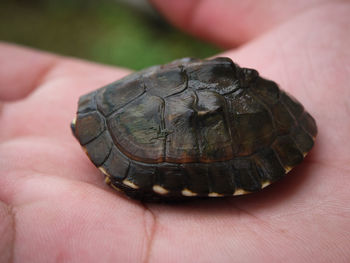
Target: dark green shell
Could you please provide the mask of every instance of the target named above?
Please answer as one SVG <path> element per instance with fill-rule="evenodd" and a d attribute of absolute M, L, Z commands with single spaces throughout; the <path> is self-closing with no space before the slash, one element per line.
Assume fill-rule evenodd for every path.
<path fill-rule="evenodd" d="M 81 97 L 76 118 L 72 124 L 73 133 L 85 149 L 92 162 L 105 174 L 108 183 L 132 197 L 145 200 L 174 199 L 189 197 L 225 196 L 236 195 L 257 191 L 279 179 L 303 160 L 308 151 L 312 148 L 317 131 L 315 121 L 296 100 L 279 89 L 276 83 L 260 77 L 257 71 L 240 67 L 227 58 L 218 58 L 210 60 L 189 59 L 185 58 L 166 65 L 152 67 L 130 75 L 120 80 Z"/>

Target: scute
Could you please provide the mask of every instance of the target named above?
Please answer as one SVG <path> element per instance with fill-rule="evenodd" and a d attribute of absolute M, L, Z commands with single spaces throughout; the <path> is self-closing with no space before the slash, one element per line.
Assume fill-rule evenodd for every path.
<path fill-rule="evenodd" d="M 93 92 L 89 93 L 80 97 L 79 99 L 78 106 L 78 113 L 86 113 L 91 111 L 95 111 L 96 109 L 96 104 L 94 99 L 96 94 L 96 92 Z"/>
<path fill-rule="evenodd" d="M 303 159 L 303 154 L 299 149 L 292 138 L 288 135 L 284 135 L 286 136 L 281 136 L 277 138 L 271 146 L 272 148 L 277 154 L 283 166 L 287 172 L 293 167 L 300 163 Z"/>
<path fill-rule="evenodd" d="M 91 160 L 106 176 L 106 182 L 133 198 L 146 201 L 175 200 L 203 197 L 215 197 L 239 195 L 257 191 L 285 176 L 294 167 L 300 163 L 313 146 L 317 131 L 316 122 L 298 101 L 280 89 L 275 82 L 260 77 L 256 70 L 239 67 L 228 58 L 218 58 L 207 60 L 184 58 L 162 66 L 154 66 L 133 74 L 81 97 L 78 104 L 77 116 L 71 125 L 73 133 L 85 150 Z"/>
<path fill-rule="evenodd" d="M 108 131 L 105 131 L 97 137 L 92 141 L 88 143 L 84 146 L 86 150 L 89 154 L 89 156 L 91 160 L 96 166 L 100 166 L 106 159 L 110 153 L 113 145 L 113 143 L 112 139 L 109 134 Z"/>
<path fill-rule="evenodd" d="M 107 159 L 103 164 L 101 167 L 102 167 L 108 177 L 113 180 L 121 180 L 125 178 L 127 176 L 130 164 L 130 162 L 119 150 L 116 146 L 113 146 L 111 151 Z"/>
<path fill-rule="evenodd" d="M 197 195 L 202 196 L 206 196 L 208 195 L 210 191 L 209 186 L 209 165 L 207 164 L 195 163 L 190 163 L 186 164 L 183 164 L 184 170 L 184 179 L 185 177 L 187 187 L 184 189 L 189 189 L 189 190 Z"/>
<path fill-rule="evenodd" d="M 162 98 L 155 96 L 145 94 L 144 96 L 138 98 L 124 107 L 122 111 L 116 113 L 109 117 L 107 123 L 114 142 L 125 154 L 133 159 L 146 162 L 162 162 L 164 159 L 164 146 L 166 137 L 163 133 L 162 117 L 162 113 L 164 110 L 164 103 Z"/>
<path fill-rule="evenodd" d="M 304 108 L 295 98 L 290 95 L 287 95 L 287 93 L 283 92 L 281 94 L 281 101 L 285 104 L 288 109 L 294 116 L 294 117 L 298 119 L 303 113 L 304 112 Z"/>
<path fill-rule="evenodd" d="M 273 105 L 277 103 L 279 101 L 280 97 L 280 91 L 277 84 L 275 82 L 265 79 L 261 78 L 257 78 L 255 84 L 251 87 L 252 93 L 259 97 L 260 100 L 264 103 L 268 105 Z"/>
<path fill-rule="evenodd" d="M 163 98 L 173 95 L 182 91 L 186 89 L 187 85 L 187 76 L 179 66 L 175 68 L 166 69 L 162 69 L 152 74 L 147 76 L 147 78 L 144 78 L 144 82 L 145 86 L 148 91 L 148 93 L 154 95 L 159 96 Z"/>
<path fill-rule="evenodd" d="M 269 113 L 267 110 L 262 110 L 261 112 L 246 114 L 238 114 L 234 119 L 234 126 L 236 127 L 236 131 L 238 140 L 239 150 L 239 155 L 242 156 L 250 155 L 259 149 L 269 146 L 275 137 L 273 122 Z"/>
<path fill-rule="evenodd" d="M 276 153 L 273 149 L 269 148 L 264 148 L 255 153 L 252 157 L 252 160 L 254 160 L 261 182 L 267 182 L 272 183 L 284 176 L 285 172 L 284 168 L 281 165 L 281 163 Z"/>
<path fill-rule="evenodd" d="M 299 121 L 300 121 L 300 125 L 314 138 L 316 137 L 317 133 L 317 128 L 316 123 L 312 116 L 309 113 L 305 112 L 304 113 L 301 117 Z"/>
<path fill-rule="evenodd" d="M 155 185 L 159 185 L 160 186 L 164 189 L 168 191 L 170 191 L 180 193 L 182 189 L 184 189 L 185 184 L 183 174 L 183 169 L 181 166 L 177 165 L 159 165 L 156 170 L 155 173 L 156 176 L 155 181 Z"/>
<path fill-rule="evenodd" d="M 190 63 L 185 67 L 185 71 L 188 77 L 188 86 L 192 89 L 196 90 L 207 89 L 214 91 L 220 94 L 226 94 L 231 92 L 238 88 L 238 81 L 236 69 L 237 69 L 236 65 L 229 59 L 223 58 L 218 58 L 206 61 L 204 64 L 203 61 L 197 61 Z"/>
<path fill-rule="evenodd" d="M 176 163 L 187 162 L 199 162 L 199 148 L 195 129 L 195 125 L 191 124 L 195 122 L 195 111 L 192 107 L 195 101 L 195 95 L 193 91 L 187 91 L 165 99 L 165 125 L 168 131 L 165 148 L 166 148 L 165 156 L 166 158 L 166 162 Z"/>
<path fill-rule="evenodd" d="M 216 163 L 208 166 L 209 171 L 208 172 L 209 176 L 208 180 L 209 184 L 209 194 L 212 193 L 217 193 L 223 195 L 232 195 L 235 191 L 236 187 L 234 177 L 233 179 L 234 174 L 233 169 L 231 162 L 218 162 Z"/>
<path fill-rule="evenodd" d="M 196 91 L 198 101 L 194 107 L 195 111 L 196 111 L 194 123 L 195 123 L 194 127 L 196 131 L 197 140 L 199 149 L 200 162 L 211 162 L 231 159 L 236 149 L 233 150 L 230 126 L 228 119 L 227 112 L 225 109 L 226 105 L 225 99 L 217 93 L 210 91 Z"/>
<path fill-rule="evenodd" d="M 125 180 L 131 182 L 137 186 L 141 189 L 143 189 L 147 191 L 151 191 L 155 181 L 155 172 L 156 168 L 151 166 L 135 162 L 131 162 L 130 165 L 127 176 L 126 175 Z"/>
<path fill-rule="evenodd" d="M 99 135 L 106 129 L 105 124 L 105 122 L 103 116 L 99 113 L 95 111 L 94 111 L 83 114 L 78 114 L 75 125 L 74 130 L 75 135 L 79 138 L 81 144 L 84 145 L 94 139 Z"/>
<path fill-rule="evenodd" d="M 245 190 L 245 191 L 249 192 L 253 192 L 258 190 L 261 189 L 262 185 L 262 181 L 258 173 L 255 162 L 254 162 L 249 158 L 238 158 L 233 160 L 232 165 L 233 163 L 233 174 L 235 182 L 236 188 Z"/>
<path fill-rule="evenodd" d="M 124 106 L 132 100 L 140 96 L 145 92 L 145 88 L 142 79 L 137 78 L 136 74 L 119 81 L 111 84 L 105 87 L 98 91 L 96 98 L 97 107 L 104 116 L 107 116 Z"/>
<path fill-rule="evenodd" d="M 295 125 L 295 119 L 291 113 L 288 110 L 281 102 L 277 102 L 277 103 L 271 106 L 270 105 L 272 116 L 273 114 L 273 120 L 275 124 L 277 134 L 281 135 L 282 134 L 288 134 L 290 131 Z"/>

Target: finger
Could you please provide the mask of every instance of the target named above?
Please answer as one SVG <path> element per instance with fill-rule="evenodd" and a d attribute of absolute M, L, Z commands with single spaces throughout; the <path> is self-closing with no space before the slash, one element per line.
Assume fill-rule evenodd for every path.
<path fill-rule="evenodd" d="M 346 139 L 350 128 L 348 99 L 350 95 L 350 90 L 348 86 L 350 79 L 348 64 L 350 57 L 348 50 L 350 43 L 350 38 L 348 34 L 350 21 L 348 14 L 350 10 L 350 5 L 346 3 L 324 5 L 318 9 L 312 10 L 277 28 L 260 38 L 250 43 L 239 50 L 225 53 L 242 66 L 252 67 L 258 69 L 261 75 L 275 81 L 280 84 L 281 88 L 295 96 L 315 118 L 319 129 L 314 151 L 309 157 L 316 161 L 329 164 L 329 158 L 333 160 L 332 165 L 344 165 L 350 161 L 349 143 Z"/>
<path fill-rule="evenodd" d="M 27 98 L 4 105 L 0 117 L 1 125 L 8 128 L 0 130 L 0 140 L 2 141 L 21 136 L 36 135 L 48 137 L 54 136 L 61 139 L 66 138 L 71 135 L 69 130 L 69 124 L 74 117 L 76 111 L 78 98 L 84 94 L 125 76 L 130 71 L 100 65 L 70 58 L 56 57 L 54 64 L 51 64 L 48 70 L 32 72 L 31 76 L 34 81 L 34 86 L 28 83 L 23 82 L 17 83 L 16 90 L 12 92 L 12 100 L 31 93 Z M 39 52 L 23 48 L 7 46 L 7 53 L 13 53 L 14 55 L 21 53 L 23 57 L 31 57 L 36 59 L 37 61 L 41 58 L 53 55 L 47 54 L 44 55 Z M 13 75 L 17 74 L 22 77 L 21 71 L 25 72 L 24 66 L 19 64 Z M 15 79 L 7 78 L 5 76 L 3 81 L 8 83 L 15 82 Z M 3 89 L 5 95 L 8 94 L 6 89 Z M 27 63 L 26 67 L 30 67 Z"/>
<path fill-rule="evenodd" d="M 96 170 L 71 134 L 70 124 L 75 115 L 79 96 L 105 85 L 120 78 L 130 71 L 100 65 L 70 58 L 56 57 L 53 65 L 43 73 L 39 72 L 32 72 L 40 75 L 40 81 L 35 81 L 33 86 L 23 82 L 17 87 L 20 92 L 18 98 L 26 93 L 27 97 L 20 100 L 4 104 L 0 116 L 1 126 L 7 129 L 0 129 L 0 138 L 1 144 L 0 155 L 4 157 L 0 166 L 3 173 L 11 174 L 15 171 L 30 171 L 34 173 L 56 175 L 80 180 L 102 186 L 103 181 L 100 176 L 96 177 Z M 24 48 L 7 46 L 7 53 L 19 54 L 37 59 L 44 55 L 39 52 Z M 24 68 L 20 65 L 13 69 L 19 74 Z M 45 56 L 54 56 L 46 53 Z M 10 79 L 4 79 L 10 83 Z"/>
<path fill-rule="evenodd" d="M 93 78 L 102 78 L 114 75 L 114 79 L 125 75 L 128 71 L 124 70 L 82 61 L 77 59 L 61 57 L 56 55 L 36 50 L 7 43 L 0 43 L 0 101 L 15 100 L 21 99 L 29 94 L 39 87 L 48 83 L 50 79 L 65 78 L 67 77 L 84 79 Z M 69 85 L 69 92 L 74 90 Z"/>
<path fill-rule="evenodd" d="M 244 43 L 258 36 L 277 25 L 306 10 L 325 1 L 312 0 L 310 1 L 296 0 L 298 1 L 290 0 L 285 1 L 273 0 L 268 0 L 258 1 L 250 0 L 246 1 L 234 0 L 230 1 L 226 0 L 219 0 L 215 1 L 207 0 L 180 0 L 176 1 L 168 0 L 153 0 L 151 1 L 158 10 L 175 25 L 184 30 L 195 35 L 226 47 L 233 47 Z"/>
<path fill-rule="evenodd" d="M 31 50 L 10 44 L 4 43 L 0 43 L 0 100 L 16 100 L 24 97 L 30 93 L 40 83 L 42 78 L 59 60 L 57 56 L 43 52 Z"/>

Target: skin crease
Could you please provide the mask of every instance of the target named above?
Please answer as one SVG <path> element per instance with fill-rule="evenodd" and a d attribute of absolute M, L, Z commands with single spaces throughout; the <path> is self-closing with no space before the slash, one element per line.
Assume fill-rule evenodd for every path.
<path fill-rule="evenodd" d="M 69 124 L 75 113 L 77 100 L 80 95 L 126 75 L 129 71 L 56 56 L 4 43 L 0 45 L 0 175 L 0 262 L 350 262 L 350 200 L 349 183 L 350 145 L 349 141 L 350 119 L 350 69 L 349 2 L 332 1 L 304 9 L 303 5 L 296 7 L 292 4 L 283 6 L 286 15 L 294 11 L 294 16 L 287 15 L 257 37 L 260 17 L 244 22 L 249 25 L 254 23 L 256 27 L 252 32 L 249 26 L 242 25 L 250 41 L 236 33 L 237 25 L 226 24 L 227 35 L 215 36 L 205 25 L 216 21 L 211 17 L 210 22 L 204 15 L 194 18 L 202 28 L 199 35 L 230 46 L 243 45 L 224 53 L 242 66 L 256 68 L 263 76 L 277 81 L 283 89 L 297 97 L 317 121 L 319 132 L 315 146 L 301 166 L 296 168 L 284 179 L 258 193 L 243 197 L 191 202 L 177 205 L 143 204 L 128 199 L 106 186 L 99 171 L 93 166 L 71 134 Z M 179 25 L 186 8 L 185 1 L 178 1 L 177 7 L 171 6 L 170 1 L 152 1 L 165 14 L 172 14 L 171 21 Z M 234 9 L 233 3 L 220 1 L 221 5 Z M 264 16 L 270 19 L 274 16 L 265 10 Z M 198 9 L 206 7 L 196 0 Z M 219 23 L 224 15 L 217 13 Z M 274 7 L 275 1 L 265 1 Z"/>

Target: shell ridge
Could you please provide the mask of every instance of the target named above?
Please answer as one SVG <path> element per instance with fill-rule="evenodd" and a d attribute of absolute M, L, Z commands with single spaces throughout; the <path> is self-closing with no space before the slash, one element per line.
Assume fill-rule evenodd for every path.
<path fill-rule="evenodd" d="M 234 149 L 234 145 L 235 139 L 234 141 L 233 135 L 231 129 L 232 126 L 233 128 L 233 123 L 231 123 L 231 119 L 229 115 L 228 106 L 228 102 L 225 97 L 226 96 L 222 96 L 224 97 L 224 109 L 223 113 L 225 122 L 226 130 L 227 128 L 230 137 L 231 143 L 231 147 L 233 156 L 237 153 L 237 149 Z"/>
<path fill-rule="evenodd" d="M 154 96 L 161 100 L 160 109 L 160 129 L 160 135 L 161 137 L 164 136 L 163 143 L 163 163 L 166 159 L 167 140 L 168 132 L 166 127 L 165 112 L 165 105 L 166 103 L 163 97 L 159 96 Z M 156 139 L 158 139 L 157 137 Z"/>
<path fill-rule="evenodd" d="M 234 127 L 233 122 L 232 124 L 228 108 L 228 103 L 229 99 L 224 96 L 227 94 L 221 94 L 216 91 L 212 90 L 209 90 L 209 91 L 214 93 L 219 96 L 223 98 L 224 104 L 223 117 L 225 126 L 231 140 L 231 146 L 233 157 L 232 155 L 232 159 L 237 152 L 237 149 L 234 149 L 234 147 L 233 142 L 235 142 L 231 129 L 231 127 Z"/>
<path fill-rule="evenodd" d="M 199 137 L 198 130 L 199 128 L 197 124 L 198 123 L 197 118 L 198 111 L 195 106 L 198 102 L 198 96 L 195 90 L 192 90 L 192 91 L 194 95 L 194 100 L 191 107 L 194 112 L 195 112 L 192 124 L 193 124 L 193 129 L 192 129 L 194 133 L 199 156 L 199 160 L 201 158 L 202 154 L 202 150 L 201 146 L 199 142 Z"/>

